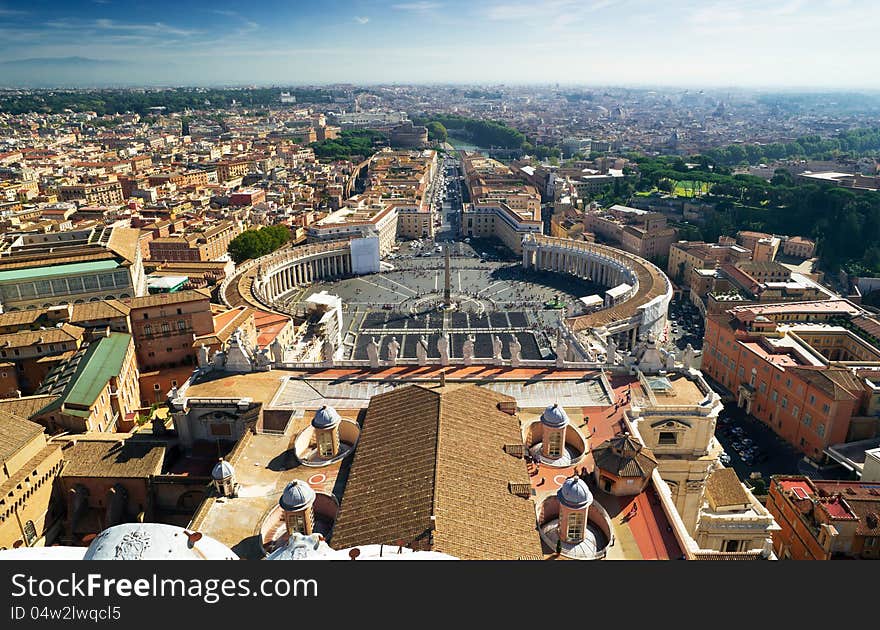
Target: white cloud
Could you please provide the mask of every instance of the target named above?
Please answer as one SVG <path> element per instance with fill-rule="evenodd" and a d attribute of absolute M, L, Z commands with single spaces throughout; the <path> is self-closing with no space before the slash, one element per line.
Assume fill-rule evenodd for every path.
<path fill-rule="evenodd" d="M 370 18 L 369 17 L 359 16 L 355 16 L 353 20 L 359 24 L 363 25 L 367 24 L 370 20 Z"/>
<path fill-rule="evenodd" d="M 427 11 L 441 8 L 443 5 L 440 3 L 434 2 L 420 1 L 418 2 L 404 3 L 391 5 L 391 8 L 396 10 L 413 11 Z"/>
<path fill-rule="evenodd" d="M 595 12 L 619 4 L 621 0 L 595 0 L 586 4 L 583 0 L 536 0 L 532 2 L 505 2 L 489 6 L 485 13 L 487 19 L 495 21 L 546 20 L 556 20 L 557 24 L 569 24 L 579 21 L 586 13 Z M 567 13 L 569 17 L 560 20 L 557 15 L 561 13 Z"/>
<path fill-rule="evenodd" d="M 45 24 L 51 28 L 69 30 L 92 29 L 102 31 L 116 31 L 164 36 L 177 36 L 186 37 L 202 33 L 198 30 L 175 27 L 161 22 L 149 23 L 124 23 L 109 19 L 101 18 L 91 21 L 65 19 L 53 20 Z"/>

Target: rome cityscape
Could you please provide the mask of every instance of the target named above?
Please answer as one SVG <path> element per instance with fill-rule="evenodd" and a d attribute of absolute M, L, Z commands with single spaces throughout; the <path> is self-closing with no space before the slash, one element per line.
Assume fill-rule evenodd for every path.
<path fill-rule="evenodd" d="M 880 7 L 862 1 L 663 3 L 678 16 L 658 35 L 654 2 L 604 0 L 253 3 L 156 3 L 148 10 L 134 2 L 0 2 L 0 526 L 0 559 L 743 560 L 880 559 L 880 84 L 869 70 L 880 55 L 875 33 Z M 818 32 L 853 36 L 852 50 L 809 50 Z"/>

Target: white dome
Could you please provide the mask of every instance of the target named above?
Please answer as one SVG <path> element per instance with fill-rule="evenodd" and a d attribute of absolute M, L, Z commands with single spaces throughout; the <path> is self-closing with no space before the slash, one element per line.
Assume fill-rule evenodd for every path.
<path fill-rule="evenodd" d="M 87 560 L 151 560 L 238 559 L 238 556 L 227 547 L 215 539 L 171 525 L 152 523 L 131 523 L 114 526 L 101 532 L 90 544 L 83 558 Z"/>
<path fill-rule="evenodd" d="M 567 479 L 562 485 L 557 492 L 557 497 L 561 504 L 572 509 L 582 509 L 587 507 L 592 503 L 593 499 L 592 495 L 586 483 L 576 475 Z"/>
<path fill-rule="evenodd" d="M 309 506 L 314 500 L 316 496 L 314 491 L 305 481 L 297 480 L 293 480 L 288 484 L 283 492 L 279 502 L 281 508 L 288 511 L 296 511 L 301 510 Z"/>
<path fill-rule="evenodd" d="M 227 461 L 221 458 L 219 462 L 213 467 L 211 475 L 213 480 L 222 480 L 230 478 L 234 476 L 234 467 Z"/>
<path fill-rule="evenodd" d="M 563 408 L 556 403 L 551 406 L 547 407 L 542 414 L 541 421 L 544 425 L 555 428 L 560 428 L 566 426 L 569 422 L 569 417 Z"/>

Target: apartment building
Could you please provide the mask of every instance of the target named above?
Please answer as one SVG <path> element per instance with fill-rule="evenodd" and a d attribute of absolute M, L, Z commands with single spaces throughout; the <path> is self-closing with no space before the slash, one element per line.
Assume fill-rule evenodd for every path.
<path fill-rule="evenodd" d="M 82 347 L 66 362 L 58 366 L 50 372 L 37 392 L 38 395 L 50 395 L 58 397 L 33 415 L 32 420 L 46 427 L 49 433 L 62 431 L 79 432 L 109 432 L 130 430 L 134 425 L 134 411 L 141 407 L 138 380 L 138 372 L 132 336 L 124 333 L 111 332 L 105 337 L 100 338 Z"/>
<path fill-rule="evenodd" d="M 42 425 L 4 412 L 0 426 L 0 550 L 22 547 L 46 546 L 51 543 L 57 534 L 60 526 L 60 512 L 53 503 L 53 485 L 63 466 L 60 446 L 48 443 Z"/>
<path fill-rule="evenodd" d="M 178 236 L 169 236 L 151 239 L 148 244 L 151 262 L 201 262 L 217 260 L 227 254 L 229 243 L 244 230 L 238 221 L 225 220 L 215 225 L 208 225 L 202 231 L 191 230 Z"/>
<path fill-rule="evenodd" d="M 591 232 L 629 252 L 650 260 L 659 260 L 667 258 L 671 246 L 677 236 L 677 230 L 667 226 L 667 218 L 662 214 L 619 205 L 615 205 L 605 209 L 598 208 L 589 210 L 584 214 L 584 230 Z"/>
<path fill-rule="evenodd" d="M 112 181 L 104 181 L 92 183 L 85 183 L 62 185 L 59 190 L 60 200 L 65 201 L 81 201 L 88 205 L 110 205 L 123 203 L 124 197 L 121 183 L 114 178 Z"/>
<path fill-rule="evenodd" d="M 814 480 L 804 476 L 777 475 L 772 478 L 766 507 L 782 529 L 773 534 L 774 551 L 779 558 L 801 560 L 858 559 L 880 559 L 880 483 L 872 483 L 845 481 Z"/>
<path fill-rule="evenodd" d="M 78 304 L 86 302 L 138 296 L 147 292 L 139 242 L 140 230 L 129 228 L 100 226 L 60 233 L 20 235 L 3 243 L 0 253 L 0 309 L 6 312 L 73 303 Z"/>
<path fill-rule="evenodd" d="M 729 390 L 740 407 L 761 421 L 806 456 L 816 461 L 825 461 L 825 448 L 831 445 L 870 436 L 877 432 L 878 419 L 865 416 L 872 390 L 865 379 L 857 375 L 859 369 L 880 369 L 880 349 L 865 340 L 866 334 L 858 332 L 858 322 L 864 318 L 858 308 L 845 299 L 820 301 L 738 306 L 723 313 L 707 315 L 701 370 Z"/>

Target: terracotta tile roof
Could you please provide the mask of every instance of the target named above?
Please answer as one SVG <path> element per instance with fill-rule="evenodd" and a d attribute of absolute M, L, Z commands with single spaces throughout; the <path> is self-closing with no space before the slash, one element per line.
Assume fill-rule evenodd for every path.
<path fill-rule="evenodd" d="M 61 474 L 63 477 L 145 478 L 161 472 L 166 446 L 153 443 L 135 442 L 130 439 L 126 441 L 88 440 L 69 441 L 63 452 L 63 458 L 67 462 Z"/>
<path fill-rule="evenodd" d="M 855 393 L 861 389 L 861 385 L 850 375 L 849 371 L 844 368 L 825 367 L 820 369 L 815 369 L 799 367 L 786 368 L 809 384 L 822 391 L 834 400 L 853 400 L 857 397 Z"/>
<path fill-rule="evenodd" d="M 140 230 L 136 228 L 120 227 L 113 227 L 108 242 L 108 248 L 132 264 L 136 259 L 140 246 L 139 242 Z"/>
<path fill-rule="evenodd" d="M 43 309 L 29 309 L 27 310 L 13 311 L 0 314 L 0 327 L 19 326 L 23 326 L 33 324 L 47 312 Z"/>
<path fill-rule="evenodd" d="M 715 508 L 750 504 L 750 500 L 733 468 L 721 468 L 713 471 L 707 478 L 706 493 L 711 505 Z"/>
<path fill-rule="evenodd" d="M 0 418 L 10 415 L 28 419 L 55 400 L 58 396 L 50 395 L 36 395 L 19 398 L 0 399 Z"/>
<path fill-rule="evenodd" d="M 44 432 L 43 426 L 20 417 L 12 415 L 4 410 L 0 415 L 0 464 L 3 464 L 36 437 Z"/>
<path fill-rule="evenodd" d="M 10 334 L 0 335 L 0 348 L 17 348 L 26 347 L 37 344 L 45 344 L 67 342 L 82 339 L 84 328 L 67 323 L 63 323 L 60 327 L 41 330 L 25 330 Z"/>
<path fill-rule="evenodd" d="M 336 548 L 403 540 L 413 548 L 437 550 L 464 559 L 509 559 L 541 555 L 541 544 L 536 528 L 535 508 L 532 500 L 510 494 L 509 484 L 530 484 L 524 461 L 504 453 L 504 444 L 522 442 L 518 419 L 498 410 L 497 403 L 513 399 L 474 385 L 429 388 L 414 384 L 372 397 L 331 541 Z M 431 516 L 435 516 L 432 542 L 428 533 L 432 523 Z"/>
<path fill-rule="evenodd" d="M 161 293 L 126 299 L 124 303 L 128 305 L 132 310 L 142 308 L 173 304 L 205 299 L 210 299 L 211 294 L 209 289 L 196 289 L 167 293 Z"/>
<path fill-rule="evenodd" d="M 130 306 L 116 299 L 112 299 L 78 304 L 74 304 L 71 319 L 72 322 L 85 322 L 103 319 L 108 319 L 128 316 L 131 309 Z"/>
<path fill-rule="evenodd" d="M 631 436 L 624 434 L 619 434 L 591 450 L 596 467 L 620 477 L 636 477 L 645 478 L 650 476 L 652 472 L 657 466 L 657 461 L 652 452 Z"/>

